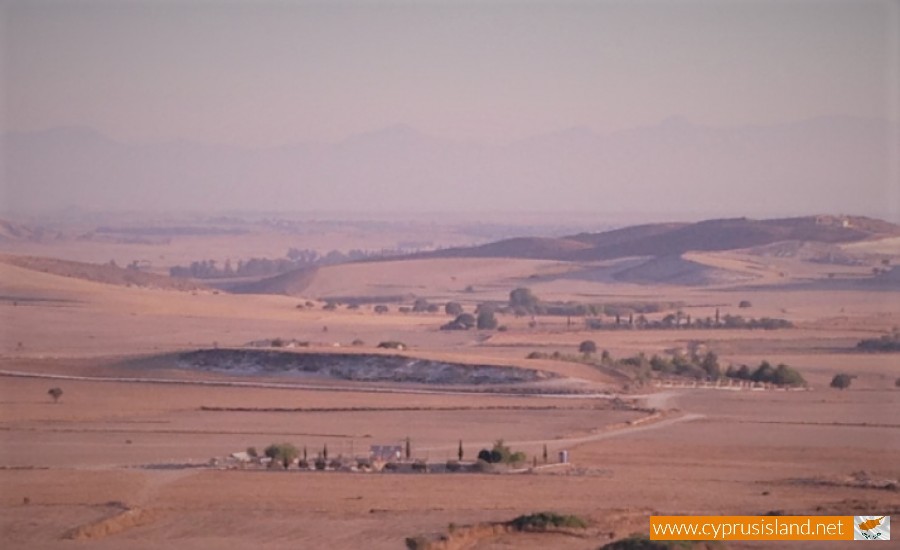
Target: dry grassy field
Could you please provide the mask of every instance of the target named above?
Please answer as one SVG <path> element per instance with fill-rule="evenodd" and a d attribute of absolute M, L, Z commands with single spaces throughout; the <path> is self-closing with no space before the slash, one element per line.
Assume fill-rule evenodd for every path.
<path fill-rule="evenodd" d="M 687 254 L 685 261 L 730 273 L 755 274 L 702 285 L 619 280 L 606 273 L 610 263 L 486 258 L 409 260 L 338 265 L 320 269 L 302 296 L 235 294 L 210 290 L 186 291 L 106 284 L 0 263 L 0 539 L 4 548 L 69 548 L 76 544 L 99 548 L 403 548 L 406 537 L 447 533 L 449 527 L 510 520 L 518 515 L 546 510 L 584 517 L 590 525 L 583 533 L 504 534 L 464 541 L 467 548 L 597 548 L 609 541 L 646 530 L 650 514 L 900 514 L 900 387 L 900 354 L 857 352 L 856 341 L 884 334 L 900 324 L 900 291 L 865 285 L 868 267 L 843 267 L 729 252 Z M 193 370 L 178 362 L 177 353 L 200 348 L 234 348 L 275 337 L 308 343 L 287 353 L 347 352 L 367 357 L 395 354 L 450 363 L 520 367 L 549 373 L 546 381 L 524 384 L 424 384 L 390 381 L 367 382 L 296 373 Z M 580 318 L 569 324 L 566 317 L 497 315 L 504 331 L 441 331 L 446 300 L 459 301 L 468 312 L 485 300 L 506 301 L 511 289 L 525 286 L 547 301 L 667 302 L 698 319 L 720 313 L 789 319 L 795 328 L 768 331 L 732 329 L 588 330 Z M 809 382 L 806 391 L 748 390 L 627 383 L 608 370 L 566 359 L 588 338 L 615 357 L 662 353 L 700 342 L 726 364 L 787 363 Z M 528 457 L 519 473 L 375 473 L 227 468 L 209 463 L 250 447 L 288 441 L 314 455 L 327 446 L 332 457 L 366 456 L 371 445 L 402 445 L 409 438 L 412 458 L 442 464 L 456 457 L 460 440 L 467 460 L 499 438 Z M 372 304 L 323 310 L 328 297 L 405 295 L 427 298 L 442 309 L 431 313 L 374 312 Z M 102 262 L 100 250 L 57 251 L 40 246 L 31 253 Z M 169 242 L 157 257 L 187 259 L 199 245 L 194 236 L 185 250 Z M 844 371 L 856 377 L 846 391 L 828 388 L 833 375 Z M 897 256 L 896 239 L 879 244 L 850 246 Z M 567 449 L 571 465 L 541 468 L 545 446 L 552 462 Z M 408 348 L 398 353 L 375 348 L 383 340 L 402 341 Z M 19 242 L 3 251 L 23 254 L 29 247 Z M 47 393 L 52 386 L 64 390 L 57 403 Z M 544 359 L 525 359 L 532 350 L 544 353 Z M 835 270 L 845 285 L 832 285 Z"/>

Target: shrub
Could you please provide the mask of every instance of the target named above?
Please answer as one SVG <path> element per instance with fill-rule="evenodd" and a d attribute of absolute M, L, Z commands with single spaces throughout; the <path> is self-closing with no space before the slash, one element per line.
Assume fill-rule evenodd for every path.
<path fill-rule="evenodd" d="M 578 528 L 582 529 L 587 527 L 587 522 L 583 519 L 577 516 L 571 515 L 564 515 L 553 512 L 541 512 L 538 513 L 520 516 L 510 521 L 510 525 L 518 531 L 545 531 L 549 529 L 572 528 Z"/>
<path fill-rule="evenodd" d="M 849 387 L 854 377 L 848 374 L 844 373 L 839 373 L 834 376 L 830 384 L 830 387 L 838 389 L 843 390 Z"/>
<path fill-rule="evenodd" d="M 271 458 L 273 463 L 280 462 L 286 468 L 299 456 L 299 452 L 295 446 L 289 443 L 282 443 L 278 444 L 270 444 L 264 451 L 264 456 Z"/>
<path fill-rule="evenodd" d="M 389 312 L 389 307 L 383 304 L 379 304 L 375 306 L 374 305 L 373 311 L 378 314 L 384 314 Z"/>
<path fill-rule="evenodd" d="M 458 316 L 465 312 L 461 304 L 457 302 L 448 302 L 445 306 L 445 312 L 449 315 L 454 316 Z"/>
<path fill-rule="evenodd" d="M 351 345 L 356 347 L 360 347 L 365 345 L 365 343 L 363 340 L 359 339 L 354 339 L 351 344 Z"/>
<path fill-rule="evenodd" d="M 526 455 L 522 452 L 512 452 L 510 448 L 504 444 L 503 439 L 496 441 L 492 449 L 482 449 L 477 456 L 478 460 L 491 464 L 503 463 L 504 464 L 514 464 L 526 461 Z"/>
<path fill-rule="evenodd" d="M 752 307 L 752 303 L 750 301 L 746 300 L 742 300 L 741 302 L 740 300 L 738 307 L 741 308 L 748 308 Z"/>
<path fill-rule="evenodd" d="M 657 355 L 653 355 L 650 360 L 650 365 L 652 370 L 665 374 L 671 373 L 674 369 L 671 361 L 666 358 Z"/>
<path fill-rule="evenodd" d="M 412 309 L 413 312 L 426 312 L 429 306 L 429 304 L 427 300 L 423 298 L 417 298 L 414 302 Z"/>
<path fill-rule="evenodd" d="M 774 373 L 773 376 L 772 382 L 779 385 L 788 386 L 805 386 L 806 382 L 800 373 L 784 364 L 779 364 Z"/>
<path fill-rule="evenodd" d="M 403 350 L 408 347 L 402 342 L 398 341 L 381 341 L 377 346 L 377 348 L 386 349 L 392 349 Z"/>
<path fill-rule="evenodd" d="M 596 343 L 592 340 L 585 340 L 580 343 L 579 348 L 579 352 L 580 352 L 586 355 L 592 354 L 597 352 L 597 347 Z"/>
<path fill-rule="evenodd" d="M 440 327 L 441 330 L 467 330 L 473 328 L 476 324 L 476 319 L 474 315 L 467 313 L 463 313 L 458 315 L 455 320 L 445 324 Z"/>
<path fill-rule="evenodd" d="M 481 311 L 478 315 L 476 325 L 479 330 L 492 330 L 497 328 L 498 322 L 493 312 L 494 311 Z"/>

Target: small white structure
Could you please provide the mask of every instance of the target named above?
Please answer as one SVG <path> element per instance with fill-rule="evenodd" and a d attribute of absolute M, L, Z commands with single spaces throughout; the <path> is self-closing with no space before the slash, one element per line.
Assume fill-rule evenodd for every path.
<path fill-rule="evenodd" d="M 376 460 L 386 461 L 399 460 L 403 455 L 403 447 L 399 445 L 372 445 L 370 448 L 370 458 Z"/>

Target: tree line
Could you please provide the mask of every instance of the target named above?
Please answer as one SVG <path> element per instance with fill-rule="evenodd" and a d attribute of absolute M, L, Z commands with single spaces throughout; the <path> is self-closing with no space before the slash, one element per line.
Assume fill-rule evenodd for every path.
<path fill-rule="evenodd" d="M 221 265 L 214 259 L 195 261 L 186 266 L 172 266 L 169 271 L 171 277 L 206 279 L 243 277 L 265 277 L 277 275 L 302 268 L 338 264 L 391 255 L 391 251 L 385 250 L 375 252 L 355 249 L 345 253 L 338 250 L 332 250 L 323 255 L 312 249 L 304 249 L 290 248 L 285 257 L 272 259 L 268 258 L 251 258 L 247 260 L 240 259 L 236 263 L 227 258 Z"/>
<path fill-rule="evenodd" d="M 896 326 L 891 333 L 882 335 L 881 337 L 860 340 L 857 344 L 857 349 L 861 351 L 874 352 L 883 352 L 900 351 L 900 330 Z"/>
<path fill-rule="evenodd" d="M 745 365 L 729 365 L 723 369 L 718 357 L 713 351 L 709 350 L 704 353 L 700 351 L 701 346 L 692 341 L 688 353 L 676 353 L 669 355 L 661 355 L 655 354 L 648 358 L 644 353 L 622 358 L 613 358 L 609 352 L 604 350 L 598 359 L 594 355 L 597 351 L 597 344 L 590 339 L 580 343 L 578 349 L 581 355 L 565 354 L 557 351 L 552 353 L 532 352 L 527 355 L 527 359 L 548 359 L 572 361 L 600 367 L 605 367 L 632 373 L 634 378 L 640 382 L 662 376 L 678 376 L 699 380 L 717 381 L 723 379 L 730 379 L 792 387 L 807 386 L 806 381 L 797 370 L 785 364 L 775 366 L 764 360 L 755 368 Z"/>

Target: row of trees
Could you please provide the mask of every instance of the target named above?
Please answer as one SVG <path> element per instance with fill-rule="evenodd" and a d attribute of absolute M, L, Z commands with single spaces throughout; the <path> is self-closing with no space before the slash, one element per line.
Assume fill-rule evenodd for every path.
<path fill-rule="evenodd" d="M 852 382 L 856 377 L 856 375 L 852 375 L 845 373 L 839 373 L 834 376 L 831 381 L 830 387 L 843 390 L 849 388 Z M 895 387 L 900 388 L 900 376 L 895 381 Z"/>
<path fill-rule="evenodd" d="M 750 368 L 746 364 L 736 368 L 731 364 L 725 372 L 726 377 L 742 380 L 774 384 L 781 386 L 786 386 L 797 387 L 806 385 L 806 381 L 798 371 L 782 363 L 774 367 L 766 361 L 762 361 L 758 367 L 751 372 Z"/>
<path fill-rule="evenodd" d="M 483 310 L 478 312 L 477 316 L 469 313 L 463 313 L 459 315 L 453 320 L 441 326 L 440 330 L 468 330 L 474 328 L 481 330 L 493 330 L 498 328 L 499 323 L 493 311 L 487 310 Z"/>
<path fill-rule="evenodd" d="M 676 307 L 680 304 L 667 302 L 637 302 L 598 304 L 594 303 L 584 303 L 571 301 L 565 302 L 549 302 L 541 300 L 528 287 L 519 287 L 510 292 L 508 303 L 508 308 L 503 312 L 509 312 L 517 316 L 536 315 L 585 317 L 589 316 L 596 317 L 603 315 L 614 317 L 621 317 L 630 315 L 655 313 Z"/>
<path fill-rule="evenodd" d="M 264 449 L 263 456 L 268 457 L 272 463 L 281 465 L 286 469 L 296 461 L 303 467 L 308 467 L 309 463 L 307 448 L 305 446 L 300 450 L 292 444 L 286 443 L 272 443 Z M 490 464 L 519 464 L 525 461 L 527 457 L 524 452 L 519 451 L 515 452 L 499 438 L 490 449 L 483 449 L 478 453 L 477 460 Z M 326 443 L 315 459 L 317 469 L 324 469 L 324 465 L 329 459 L 329 451 Z M 407 461 L 412 459 L 412 447 L 411 440 L 408 436 L 404 442 L 404 455 Z M 464 460 L 464 449 L 463 442 L 461 439 L 458 444 L 457 456 L 459 461 Z M 248 447 L 246 451 L 251 458 L 260 458 L 259 453 L 255 447 Z M 543 451 L 544 462 L 548 461 L 548 451 L 545 444 Z"/>
<path fill-rule="evenodd" d="M 774 366 L 764 359 L 755 369 L 743 364 L 738 366 L 731 364 L 723 370 L 716 354 L 712 350 L 705 353 L 692 352 L 686 355 L 677 353 L 668 358 L 656 354 L 648 361 L 652 370 L 661 374 L 672 374 L 694 378 L 715 381 L 725 378 L 752 382 L 772 384 L 780 386 L 797 387 L 807 386 L 807 382 L 797 370 L 783 363 Z"/>
<path fill-rule="evenodd" d="M 702 380 L 716 381 L 725 378 L 772 384 L 783 386 L 806 386 L 806 381 L 798 371 L 784 364 L 773 366 L 767 361 L 763 361 L 753 370 L 747 365 L 729 365 L 724 371 L 717 356 L 713 351 L 701 352 L 701 346 L 693 342 L 687 354 L 675 353 L 669 356 L 655 354 L 648 359 L 644 353 L 619 359 L 613 358 L 609 352 L 604 350 L 599 359 L 593 358 L 599 348 L 594 340 L 585 340 L 578 345 L 579 356 L 562 354 L 558 352 L 551 353 L 531 352 L 526 358 L 533 359 L 541 359 L 545 358 L 574 361 L 631 372 L 640 382 L 655 375 L 673 375 Z"/>
<path fill-rule="evenodd" d="M 306 267 L 332 265 L 387 255 L 385 251 L 374 252 L 359 250 L 351 250 L 345 253 L 334 249 L 323 256 L 314 250 L 290 248 L 285 258 L 251 258 L 247 260 L 238 260 L 235 264 L 229 259 L 219 266 L 217 260 L 205 260 L 195 261 L 186 266 L 174 266 L 170 268 L 169 273 L 173 277 L 207 279 L 241 277 L 267 277 Z"/>
<path fill-rule="evenodd" d="M 896 326 L 891 333 L 885 334 L 878 338 L 873 338 L 860 340 L 857 344 L 857 349 L 861 351 L 874 352 L 885 352 L 900 351 L 900 330 Z"/>
<path fill-rule="evenodd" d="M 527 457 L 523 451 L 513 452 L 501 439 L 496 441 L 492 449 L 482 449 L 477 456 L 478 460 L 490 464 L 519 464 L 525 461 Z M 460 445 L 460 460 L 462 460 L 462 448 Z M 546 445 L 544 452 L 546 461 Z"/>
<path fill-rule="evenodd" d="M 487 302 L 480 304 L 476 310 L 476 314 L 484 310 L 489 310 L 491 314 L 501 313 L 519 316 L 530 315 L 541 315 L 579 317 L 584 317 L 588 328 L 599 329 L 633 328 L 642 329 L 703 328 L 742 329 L 761 329 L 768 330 L 790 328 L 794 325 L 788 320 L 776 318 L 746 318 L 742 316 L 729 314 L 721 315 L 719 309 L 715 310 L 714 315 L 703 318 L 693 318 L 679 309 L 659 320 L 649 320 L 644 313 L 651 313 L 678 306 L 674 303 L 655 302 L 619 304 L 588 304 L 573 302 L 542 302 L 529 288 L 521 287 L 510 291 L 508 304 Z M 456 320 L 445 325 L 443 330 L 463 330 L 472 327 L 465 324 L 467 318 Z M 459 303 L 451 302 L 446 305 L 446 313 L 458 316 L 463 313 Z M 604 323 L 598 316 L 606 315 L 615 319 L 614 323 Z M 742 301 L 738 306 L 743 308 L 750 307 L 750 302 Z M 449 307 L 452 303 L 454 307 L 452 313 Z"/>
<path fill-rule="evenodd" d="M 759 318 L 748 318 L 738 315 L 725 314 L 723 317 L 717 308 L 714 315 L 701 318 L 697 318 L 680 310 L 674 313 L 669 314 L 658 320 L 650 320 L 642 314 L 636 315 L 630 314 L 625 318 L 616 314 L 614 323 L 604 323 L 599 319 L 591 319 L 587 320 L 588 327 L 595 330 L 614 329 L 624 328 L 649 330 L 656 329 L 755 329 L 770 330 L 791 328 L 795 325 L 786 319 L 765 317 Z"/>

